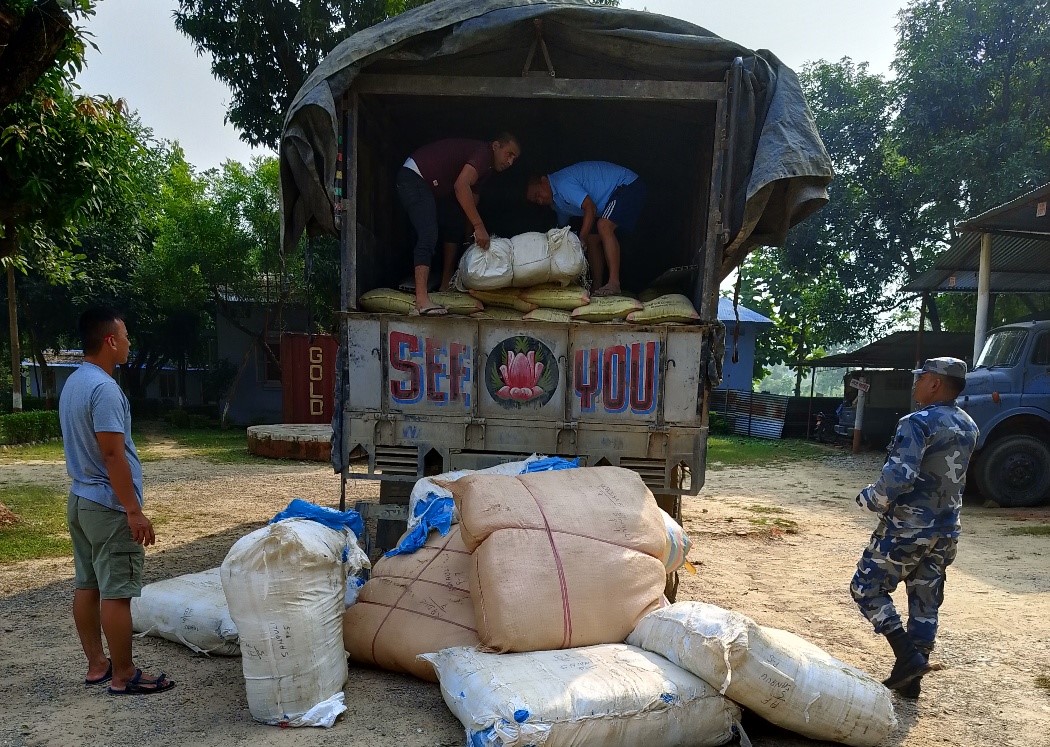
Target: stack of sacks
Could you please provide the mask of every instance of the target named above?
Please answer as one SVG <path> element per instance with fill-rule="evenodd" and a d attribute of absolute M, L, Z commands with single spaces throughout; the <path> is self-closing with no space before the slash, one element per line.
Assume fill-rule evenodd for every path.
<path fill-rule="evenodd" d="M 835 741 L 858 747 L 872 747 L 885 739 L 897 725 L 889 691 L 879 682 L 789 632 L 760 626 L 745 616 L 699 602 L 682 602 L 660 609 L 645 617 L 627 639 L 628 644 L 656 653 L 696 675 L 733 700 L 775 724 L 813 739 Z"/>
<path fill-rule="evenodd" d="M 742 744 L 750 743 L 739 728 L 740 710 L 702 680 L 658 656 L 624 644 L 608 644 L 562 651 L 545 651 L 515 654 L 491 654 L 468 648 L 452 648 L 424 656 L 438 671 L 444 700 L 466 729 L 467 743 L 473 747 L 525 747 L 532 744 L 547 747 L 577 747 L 581 745 L 642 745 L 646 747 L 697 747 L 723 745 L 739 737 Z"/>
<path fill-rule="evenodd" d="M 435 533 L 416 552 L 385 557 L 376 563 L 371 577 L 360 590 L 356 603 L 345 610 L 343 621 L 343 644 L 351 660 L 361 664 L 412 674 L 422 679 L 433 681 L 437 679 L 431 665 L 416 657 L 421 654 L 432 653 L 448 647 L 480 645 L 468 583 L 471 556 L 464 546 L 457 525 L 443 537 Z"/>
<path fill-rule="evenodd" d="M 231 618 L 228 604 L 222 588 L 219 568 L 148 584 L 142 588 L 141 596 L 131 599 L 132 626 L 136 633 L 161 637 L 187 646 L 197 654 L 239 656 L 240 650 L 237 627 Z"/>
<path fill-rule="evenodd" d="M 471 475 L 446 485 L 454 497 L 465 547 L 472 553 L 469 585 L 474 604 L 479 637 L 486 648 L 496 651 L 537 651 L 622 642 L 644 615 L 661 605 L 666 573 L 664 559 L 668 553 L 667 526 L 653 495 L 635 472 L 611 466 L 512 476 Z"/>
<path fill-rule="evenodd" d="M 476 245 L 469 248 L 462 258 L 455 282 L 459 290 L 493 290 L 512 287 L 525 288 L 547 283 L 566 285 L 583 275 L 586 270 L 586 262 L 579 238 L 566 226 L 546 233 L 532 232 L 520 234 L 511 239 L 493 238 L 485 251 Z"/>
<path fill-rule="evenodd" d="M 626 318 L 630 323 L 645 324 L 667 324 L 671 323 L 688 324 L 695 323 L 701 318 L 688 298 L 681 294 L 665 294 L 644 302 L 642 309 L 628 314 Z"/>
<path fill-rule="evenodd" d="M 342 644 L 342 624 L 347 577 L 370 565 L 356 541 L 364 525 L 356 511 L 338 512 L 296 499 L 267 526 L 236 541 L 221 565 L 222 586 L 239 632 L 248 705 L 253 718 L 264 723 L 286 726 L 330 726 L 345 708 L 343 691 L 348 671 Z"/>

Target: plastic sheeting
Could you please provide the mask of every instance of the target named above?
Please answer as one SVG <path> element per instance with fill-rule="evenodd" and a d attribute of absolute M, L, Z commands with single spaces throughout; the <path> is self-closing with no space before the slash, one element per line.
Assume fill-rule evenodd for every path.
<path fill-rule="evenodd" d="M 729 213 L 725 220 L 732 236 L 726 252 L 736 257 L 749 246 L 782 243 L 790 227 L 827 202 L 826 187 L 832 176 L 831 162 L 818 135 L 796 75 L 767 50 L 752 51 L 685 21 L 642 11 L 591 6 L 582 0 L 437 0 L 352 35 L 334 49 L 310 75 L 289 108 L 280 145 L 283 245 L 289 250 L 304 232 L 335 234 L 335 184 L 339 129 L 336 105 L 360 71 L 454 73 L 459 76 L 492 75 L 494 71 L 520 69 L 523 60 L 519 48 L 523 22 L 542 18 L 551 51 L 572 48 L 559 65 L 559 75 L 571 78 L 607 78 L 697 81 L 722 81 L 736 57 L 743 59 L 744 75 L 732 115 L 736 137 Z"/>

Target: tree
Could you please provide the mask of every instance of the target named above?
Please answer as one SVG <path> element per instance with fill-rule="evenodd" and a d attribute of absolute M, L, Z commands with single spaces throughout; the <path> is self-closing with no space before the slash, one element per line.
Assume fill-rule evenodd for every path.
<path fill-rule="evenodd" d="M 209 53 L 212 58 L 212 70 L 215 76 L 229 85 L 233 93 L 227 116 L 228 121 L 238 129 L 243 140 L 254 146 L 264 145 L 276 150 L 281 132 L 285 113 L 309 74 L 338 43 L 353 33 L 383 20 L 388 14 L 388 0 L 180 0 L 175 16 L 176 27 L 195 42 L 199 54 Z M 420 2 L 389 2 L 393 10 L 403 10 Z"/>
<path fill-rule="evenodd" d="M 79 29 L 72 23 L 75 17 L 93 14 L 93 0 L 70 0 L 61 3 L 57 0 L 0 0 L 0 110 L 17 99 L 40 80 L 42 75 L 56 65 L 67 68 L 70 73 L 81 68 L 83 60 L 84 42 Z"/>
<path fill-rule="evenodd" d="M 1045 0 L 914 0 L 900 15 L 898 50 L 892 66 L 896 72 L 900 111 L 896 127 L 903 156 L 911 162 L 925 187 L 942 232 L 954 239 L 954 223 L 962 218 L 990 208 L 1050 180 L 1050 7 Z"/>

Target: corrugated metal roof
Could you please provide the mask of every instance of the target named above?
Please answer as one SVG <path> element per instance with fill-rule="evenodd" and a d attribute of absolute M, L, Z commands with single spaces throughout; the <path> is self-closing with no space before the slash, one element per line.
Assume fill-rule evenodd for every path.
<path fill-rule="evenodd" d="M 1050 238 L 1040 239 L 1012 236 L 992 235 L 992 270 L 999 272 L 1046 272 L 1050 264 Z M 982 233 L 965 233 L 958 238 L 948 250 L 938 257 L 934 264 L 934 269 L 949 270 L 979 270 Z"/>
<path fill-rule="evenodd" d="M 853 352 L 837 354 L 809 360 L 796 364 L 803 367 L 826 367 L 912 369 L 916 361 L 933 357 L 951 356 L 969 361 L 972 357 L 973 347 L 973 334 L 966 332 L 923 332 L 921 343 L 917 331 L 902 331 L 893 333 Z"/>
<path fill-rule="evenodd" d="M 1045 184 L 1002 205 L 982 213 L 959 224 L 960 231 L 986 233 L 995 233 L 1020 237 L 1050 239 L 1050 184 Z"/>
<path fill-rule="evenodd" d="M 906 293 L 936 292 L 940 293 L 949 292 L 976 293 L 978 289 L 978 272 L 974 270 L 963 270 L 957 271 L 933 269 L 924 273 L 904 286 L 901 290 Z M 1050 269 L 1045 272 L 1022 273 L 1018 272 L 992 272 L 990 276 L 990 293 L 1041 293 L 1050 292 Z"/>
<path fill-rule="evenodd" d="M 738 317 L 740 322 L 749 322 L 759 324 L 773 325 L 772 320 L 742 305 L 738 304 L 735 311 L 732 298 L 720 297 L 718 308 L 718 320 L 724 322 L 735 322 Z"/>

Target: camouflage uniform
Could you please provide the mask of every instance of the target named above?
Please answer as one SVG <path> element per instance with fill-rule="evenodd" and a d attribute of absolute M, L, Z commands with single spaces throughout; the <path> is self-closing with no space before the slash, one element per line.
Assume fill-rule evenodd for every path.
<path fill-rule="evenodd" d="M 967 467 L 979 433 L 974 421 L 953 402 L 937 402 L 900 419 L 878 482 L 864 488 L 856 498 L 859 505 L 880 514 L 880 522 L 860 560 L 851 584 L 852 597 L 880 635 L 890 633 L 903 627 L 890 595 L 902 580 L 906 583 L 909 608 L 908 635 L 926 656 L 932 648 L 937 629 L 938 610 L 942 602 L 947 566 L 954 562 L 960 527 L 960 514 Z"/>

